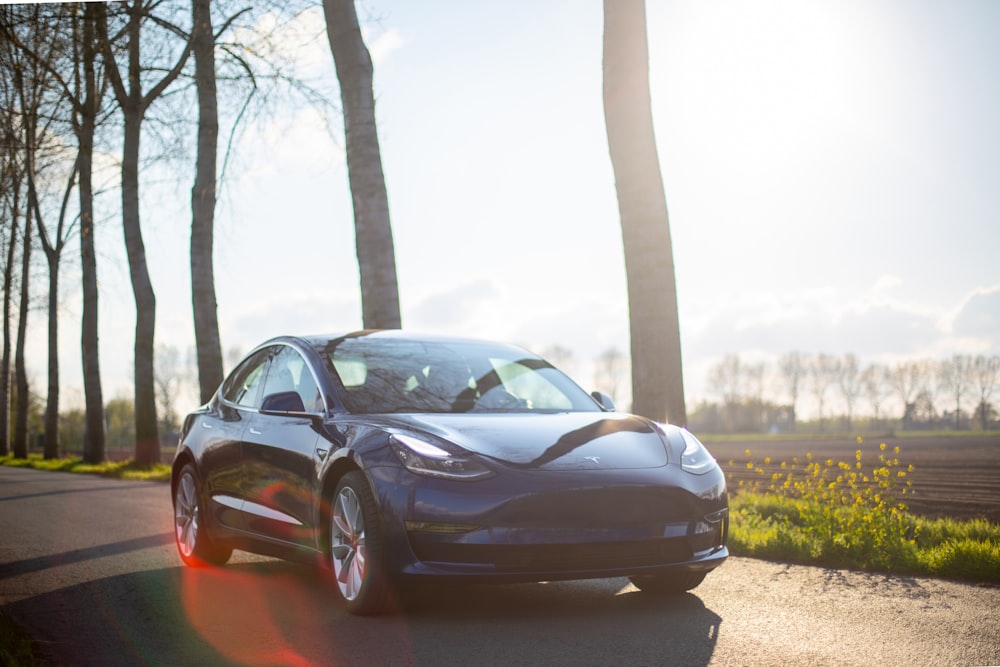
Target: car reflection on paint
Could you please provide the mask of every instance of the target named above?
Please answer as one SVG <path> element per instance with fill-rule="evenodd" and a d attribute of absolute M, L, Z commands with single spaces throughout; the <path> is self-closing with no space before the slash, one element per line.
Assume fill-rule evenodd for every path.
<path fill-rule="evenodd" d="M 346 335 L 274 338 L 257 347 L 233 370 L 210 401 L 186 417 L 173 467 L 172 488 L 178 551 L 187 565 L 223 565 L 235 549 L 319 563 L 328 569 L 349 611 L 362 614 L 384 612 L 401 585 L 414 581 L 454 580 L 512 582 L 627 576 L 641 590 L 672 594 L 692 589 L 727 558 L 728 497 L 722 471 L 698 440 L 685 429 L 614 411 L 607 395 L 587 393 L 542 359 L 515 346 L 391 331 L 364 331 Z"/>

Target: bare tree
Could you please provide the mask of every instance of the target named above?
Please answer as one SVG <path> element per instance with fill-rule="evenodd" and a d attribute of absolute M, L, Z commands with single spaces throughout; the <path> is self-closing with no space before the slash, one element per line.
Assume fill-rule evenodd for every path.
<path fill-rule="evenodd" d="M 623 381 L 628 371 L 628 361 L 625 355 L 615 347 L 609 347 L 602 352 L 595 363 L 594 383 L 597 390 L 607 393 L 618 406 L 622 403 L 619 394 Z"/>
<path fill-rule="evenodd" d="M 14 431 L 12 443 L 12 453 L 17 458 L 28 458 L 28 427 L 29 389 L 25 357 L 25 351 L 30 295 L 30 271 L 32 211 L 28 207 L 25 217 L 25 232 L 22 236 L 21 265 L 21 280 L 17 334 L 14 359 L 15 375 L 16 403 L 14 415 Z"/>
<path fill-rule="evenodd" d="M 14 56 L 13 45 L 10 40 L 3 40 L 0 56 L 0 104 L 0 117 L 2 137 L 0 144 L 0 165 L 2 169 L 0 173 L 0 218 L 5 221 L 0 230 L 3 234 L 4 249 L 3 294 L 3 349 L 0 364 L 0 455 L 7 455 L 10 451 L 11 360 L 12 355 L 11 318 L 12 297 L 16 272 L 16 253 L 18 245 L 19 222 L 22 212 L 23 168 L 21 164 L 20 139 L 21 135 L 18 93 L 13 84 Z M 5 36 L 12 28 L 12 7 L 0 7 Z"/>
<path fill-rule="evenodd" d="M 920 367 L 917 362 L 910 360 L 900 362 L 893 366 L 889 373 L 889 382 L 899 398 L 903 407 L 904 423 L 911 410 L 919 381 Z"/>
<path fill-rule="evenodd" d="M 164 431 L 170 431 L 178 427 L 177 415 L 174 405 L 186 374 L 182 367 L 180 351 L 175 347 L 160 344 L 156 349 L 156 390 L 158 406 L 158 411 L 161 421 L 161 426 Z"/>
<path fill-rule="evenodd" d="M 979 401 L 977 407 L 981 427 L 984 431 L 988 429 L 990 407 L 988 402 L 995 387 L 1000 370 L 1000 357 L 994 356 L 977 355 L 973 362 L 973 373 L 977 390 L 979 394 Z"/>
<path fill-rule="evenodd" d="M 51 22 L 67 27 L 71 37 L 62 56 L 53 60 L 44 58 L 34 47 L 32 42 L 20 39 L 18 32 L 4 25 L 4 37 L 30 58 L 34 64 L 47 70 L 62 94 L 61 99 L 71 107 L 71 126 L 77 140 L 77 153 L 80 243 L 83 304 L 81 343 L 86 419 L 84 446 L 84 459 L 91 463 L 101 462 L 105 455 L 105 436 L 103 394 L 101 386 L 99 353 L 98 290 L 94 213 L 93 162 L 96 129 L 102 117 L 102 105 L 106 88 L 100 57 L 97 30 L 101 9 L 96 3 L 52 5 Z M 32 26 L 34 34 L 44 27 Z"/>
<path fill-rule="evenodd" d="M 783 380 L 790 400 L 791 412 L 791 419 L 793 430 L 795 425 L 797 403 L 802 382 L 807 372 L 805 360 L 799 352 L 795 351 L 784 355 L 779 360 L 778 365 L 779 373 Z"/>
<path fill-rule="evenodd" d="M 937 418 L 936 400 L 938 396 L 939 364 L 933 359 L 924 359 L 917 362 L 917 389 L 915 414 L 918 418 L 922 415 L 926 422 L 933 423 Z"/>
<path fill-rule="evenodd" d="M 140 50 L 144 24 L 155 21 L 170 30 L 173 35 L 183 34 L 180 29 L 150 14 L 152 7 L 141 0 L 133 0 L 125 8 L 126 19 L 121 34 L 127 65 L 126 77 L 121 76 L 115 53 L 118 39 L 112 40 L 109 34 L 107 7 L 104 3 L 97 3 L 101 19 L 97 22 L 106 69 L 124 119 L 123 159 L 121 168 L 123 225 L 130 275 L 136 306 L 136 322 L 134 348 L 134 392 L 136 448 L 135 460 L 138 465 L 150 465 L 160 461 L 160 448 L 156 409 L 154 349 L 156 301 L 148 270 L 140 222 L 139 199 L 139 162 L 142 123 L 149 107 L 181 73 L 191 49 L 191 42 L 185 38 L 183 48 L 170 67 L 157 66 Z M 147 81 L 149 71 L 166 72 L 151 81 Z"/>
<path fill-rule="evenodd" d="M 847 430 L 852 428 L 853 413 L 855 404 L 862 390 L 862 381 L 858 361 L 855 355 L 849 353 L 839 360 L 835 360 L 837 381 L 846 408 Z"/>
<path fill-rule="evenodd" d="M 888 378 L 888 370 L 883 366 L 876 364 L 872 364 L 861 373 L 861 389 L 868 401 L 873 413 L 874 424 L 877 428 L 880 421 L 882 403 L 888 396 L 891 389 Z"/>
<path fill-rule="evenodd" d="M 973 365 L 972 357 L 966 355 L 954 355 L 940 363 L 938 377 L 940 385 L 955 401 L 955 410 L 954 417 L 956 430 L 960 429 L 961 403 L 962 397 L 969 387 Z"/>
<path fill-rule="evenodd" d="M 652 121 L 645 8 L 643 0 L 604 0 L 603 74 L 603 98 L 609 149 L 615 177 L 622 231 L 628 289 L 632 367 L 633 411 L 650 418 L 685 425 L 687 421 L 683 381 L 681 346 L 676 284 L 670 228 Z"/>
<path fill-rule="evenodd" d="M 5 63 L 12 67 L 10 79 L 18 97 L 16 106 L 21 115 L 22 140 L 19 144 L 23 159 L 23 174 L 27 192 L 27 207 L 37 227 L 38 237 L 48 265 L 49 280 L 48 299 L 48 389 L 44 421 L 45 441 L 44 454 L 46 458 L 56 458 L 59 453 L 59 401 L 58 316 L 59 264 L 73 226 L 67 223 L 67 210 L 75 183 L 78 160 L 65 143 L 69 125 L 66 84 L 60 85 L 59 73 L 71 71 L 73 62 L 67 56 L 75 51 L 74 22 L 66 7 L 38 5 L 20 5 L 5 9 L 3 23 Z M 54 237 L 50 235 L 50 226 L 45 222 L 51 207 L 42 205 L 50 199 L 55 199 L 58 211 Z M 46 176 L 48 171 L 56 171 L 56 177 Z"/>
<path fill-rule="evenodd" d="M 191 41 L 195 62 L 195 79 L 198 101 L 198 127 L 196 173 L 191 199 L 192 218 L 190 252 L 192 297 L 201 402 L 207 402 L 223 380 L 222 355 L 218 321 L 218 307 L 215 289 L 213 253 L 219 123 L 215 57 L 215 40 L 211 12 L 211 0 L 193 0 Z"/>
<path fill-rule="evenodd" d="M 83 303 L 82 332 L 81 336 L 86 416 L 86 428 L 84 458 L 87 462 L 96 463 L 104 460 L 106 443 L 99 355 L 98 294 L 94 215 L 93 168 L 94 140 L 98 116 L 101 110 L 105 89 L 99 66 L 96 26 L 101 14 L 97 3 L 86 3 L 83 8 L 74 74 L 75 90 L 70 98 L 75 109 L 74 128 L 79 142 L 79 202 Z"/>
<path fill-rule="evenodd" d="M 812 358 L 808 368 L 808 377 L 810 388 L 817 405 L 820 432 L 824 430 L 825 404 L 826 394 L 831 384 L 836 381 L 837 373 L 836 360 L 832 356 L 821 353 Z"/>
<path fill-rule="evenodd" d="M 736 428 L 738 409 L 744 394 L 744 387 L 743 366 L 738 355 L 731 354 L 726 356 L 710 368 L 708 379 L 708 387 L 721 397 L 726 414 L 727 421 L 726 428 L 731 429 Z"/>
<path fill-rule="evenodd" d="M 369 52 L 363 40 L 353 0 L 323 0 L 327 33 L 333 55 L 342 98 L 345 130 L 347 163 L 355 217 L 356 245 L 360 274 L 364 328 L 400 328 L 401 322 L 393 239 L 390 221 L 387 195 L 375 120 L 373 86 L 373 66 Z"/>
<path fill-rule="evenodd" d="M 745 378 L 745 391 L 750 407 L 753 412 L 753 426 L 755 430 L 764 427 L 764 397 L 767 367 L 763 362 L 744 364 L 743 371 Z"/>

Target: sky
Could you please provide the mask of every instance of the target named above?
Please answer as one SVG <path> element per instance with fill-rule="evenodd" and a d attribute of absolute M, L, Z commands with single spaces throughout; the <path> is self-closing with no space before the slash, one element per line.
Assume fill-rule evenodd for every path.
<path fill-rule="evenodd" d="M 1000 4 L 992 0 L 651 0 L 646 3 L 653 119 L 672 232 L 688 405 L 713 396 L 705 376 L 724 355 L 769 362 L 787 352 L 855 354 L 865 363 L 1000 352 Z M 448 1 L 364 0 L 357 4 L 375 66 L 376 111 L 394 235 L 404 328 L 515 342 L 542 353 L 557 345 L 574 353 L 566 368 L 585 389 L 594 387 L 590 361 L 610 347 L 628 351 L 628 310 L 618 211 L 601 104 L 602 3 L 573 0 L 518 0 L 501 3 Z M 229 358 L 276 334 L 350 331 L 362 325 L 351 203 L 338 117 L 331 137 L 315 109 L 298 101 L 242 131 L 217 209 L 215 267 L 222 344 Z M 176 186 L 152 177 L 143 185 L 143 228 L 157 304 L 157 343 L 186 350 L 194 346 L 188 256 L 192 168 Z M 113 196 L 104 198 L 105 218 L 98 230 L 102 375 L 105 398 L 130 397 L 134 308 Z M 78 279 L 66 278 L 62 304 L 61 355 L 67 405 L 81 404 Z M 286 39 L 304 61 L 335 75 L 319 11 L 306 14 Z M 45 385 L 44 321 L 40 312 L 33 325 L 32 378 Z"/>

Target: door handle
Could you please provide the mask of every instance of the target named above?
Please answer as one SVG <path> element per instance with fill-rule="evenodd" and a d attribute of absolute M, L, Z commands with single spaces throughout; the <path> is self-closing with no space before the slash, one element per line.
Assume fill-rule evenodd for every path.
<path fill-rule="evenodd" d="M 205 422 L 201 422 L 201 425 L 203 429 L 212 429 L 213 427 L 212 425 Z"/>
<path fill-rule="evenodd" d="M 256 435 L 260 435 L 261 433 L 262 432 L 252 427 L 249 430 L 251 434 Z"/>

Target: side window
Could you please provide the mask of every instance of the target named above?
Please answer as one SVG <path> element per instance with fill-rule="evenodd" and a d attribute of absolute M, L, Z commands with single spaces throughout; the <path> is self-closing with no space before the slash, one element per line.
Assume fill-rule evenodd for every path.
<path fill-rule="evenodd" d="M 318 412 L 324 409 L 319 391 L 311 371 L 302 356 L 292 348 L 284 345 L 272 361 L 264 387 L 264 396 L 285 392 L 297 392 L 302 402 L 300 410 L 308 412 Z"/>
<path fill-rule="evenodd" d="M 258 407 L 260 398 L 259 388 L 264 378 L 264 371 L 269 356 L 273 352 L 273 348 L 267 348 L 258 352 L 247 359 L 229 376 L 223 391 L 224 398 L 228 401 L 244 407 Z"/>

